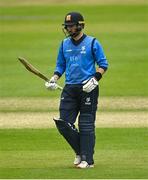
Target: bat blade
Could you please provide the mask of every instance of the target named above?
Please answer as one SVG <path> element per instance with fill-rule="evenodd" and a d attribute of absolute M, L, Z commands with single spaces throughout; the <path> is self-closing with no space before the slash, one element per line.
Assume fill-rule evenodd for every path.
<path fill-rule="evenodd" d="M 49 81 L 49 79 L 37 69 L 32 65 L 24 58 L 22 57 L 18 57 L 18 60 L 24 65 L 27 70 L 33 73 L 39 77 L 46 81 Z"/>
<path fill-rule="evenodd" d="M 23 65 L 26 69 L 34 74 L 42 79 L 46 81 L 49 81 L 49 78 L 47 77 L 37 69 L 24 58 L 22 57 L 18 57 L 18 59 Z M 60 86 L 58 85 L 57 85 L 57 88 L 60 90 L 64 89 Z"/>

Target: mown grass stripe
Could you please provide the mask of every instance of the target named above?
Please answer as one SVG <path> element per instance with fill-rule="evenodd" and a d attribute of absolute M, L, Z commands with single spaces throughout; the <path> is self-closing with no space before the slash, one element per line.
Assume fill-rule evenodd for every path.
<path fill-rule="evenodd" d="M 58 98 L 38 98 L 40 97 L 35 98 L 31 97 L 21 98 L 12 98 L 6 97 L 8 98 L 1 98 L 0 101 L 0 112 L 38 112 L 36 111 L 45 112 L 51 112 L 58 111 L 59 107 L 60 99 Z M 99 100 L 99 111 L 148 111 L 148 98 L 146 97 L 100 97 Z"/>
<path fill-rule="evenodd" d="M 55 125 L 53 121 L 53 117 L 57 117 L 59 116 L 59 112 L 43 113 L 38 112 L 34 113 L 30 113 L 26 112 L 28 113 L 0 113 L 0 129 L 5 129 L 14 128 L 18 129 L 27 128 L 51 128 L 55 127 Z M 132 127 L 148 127 L 148 113 L 146 112 L 98 112 L 96 116 L 96 127 L 127 127 L 125 128 Z"/>
<path fill-rule="evenodd" d="M 81 170 L 74 168 L 73 163 L 74 154 L 73 152 L 61 136 L 56 129 L 19 129 L 0 130 L 0 178 L 33 179 L 48 179 L 46 178 L 65 179 L 77 178 L 80 179 L 126 179 L 147 179 L 148 175 L 148 155 L 147 148 L 148 150 L 147 132 L 147 128 L 101 128 L 97 128 L 96 133 L 95 162 L 95 168 L 93 169 Z"/>

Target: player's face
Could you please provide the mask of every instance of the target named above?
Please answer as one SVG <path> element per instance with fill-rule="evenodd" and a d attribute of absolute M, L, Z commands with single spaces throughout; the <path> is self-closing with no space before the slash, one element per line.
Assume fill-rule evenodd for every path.
<path fill-rule="evenodd" d="M 67 31 L 70 35 L 76 32 L 77 26 L 75 25 L 70 25 L 66 26 L 66 29 Z"/>

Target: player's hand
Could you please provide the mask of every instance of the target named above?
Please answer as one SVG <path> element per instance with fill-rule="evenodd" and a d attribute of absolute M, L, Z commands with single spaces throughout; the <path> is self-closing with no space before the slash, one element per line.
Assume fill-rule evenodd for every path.
<path fill-rule="evenodd" d="M 57 82 L 56 84 L 57 80 L 54 76 L 47 82 L 45 82 L 45 87 L 49 90 L 56 90 L 58 87 Z"/>
<path fill-rule="evenodd" d="M 93 77 L 91 79 L 83 81 L 83 85 L 84 83 L 83 87 L 83 91 L 88 93 L 95 89 L 98 85 L 98 81 Z"/>

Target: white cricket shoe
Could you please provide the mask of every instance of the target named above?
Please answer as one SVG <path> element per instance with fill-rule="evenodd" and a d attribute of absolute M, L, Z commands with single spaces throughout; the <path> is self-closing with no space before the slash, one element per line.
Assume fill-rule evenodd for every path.
<path fill-rule="evenodd" d="M 94 168 L 94 164 L 90 165 L 85 161 L 81 161 L 81 163 L 77 165 L 77 168 L 83 168 L 81 169 L 88 168 Z"/>
<path fill-rule="evenodd" d="M 77 165 L 81 163 L 81 156 L 80 155 L 76 155 L 75 159 L 74 160 L 74 165 Z"/>

